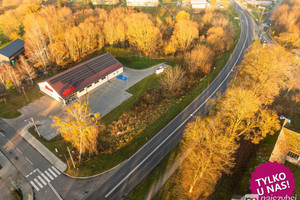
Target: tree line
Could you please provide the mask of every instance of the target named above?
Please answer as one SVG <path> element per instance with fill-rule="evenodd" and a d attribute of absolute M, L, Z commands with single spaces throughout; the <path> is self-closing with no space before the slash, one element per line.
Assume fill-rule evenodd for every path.
<path fill-rule="evenodd" d="M 38 4 L 25 4 L 14 9 L 9 10 L 0 16 L 0 28 L 8 38 L 13 39 L 23 34 L 25 39 L 25 52 L 26 58 L 17 62 L 18 67 L 12 67 L 6 64 L 0 72 L 1 82 L 8 91 L 12 88 L 19 88 L 28 79 L 33 80 L 38 72 L 43 72 L 47 70 L 51 72 L 59 70 L 60 66 L 64 67 L 71 63 L 77 62 L 87 55 L 95 51 L 100 50 L 105 46 L 120 49 L 129 49 L 133 54 L 137 54 L 154 57 L 173 57 L 179 55 L 179 62 L 183 61 L 189 75 L 194 77 L 200 74 L 206 74 L 210 72 L 212 63 L 214 59 L 230 48 L 233 42 L 231 31 L 233 27 L 229 20 L 222 13 L 210 10 L 207 10 L 200 19 L 192 20 L 189 13 L 185 11 L 180 11 L 174 16 L 154 17 L 149 14 L 136 11 L 130 8 L 119 7 L 108 11 L 99 8 L 93 9 L 86 9 L 81 12 L 75 12 L 67 7 L 63 7 L 47 6 L 44 8 L 37 7 Z M 14 79 L 11 73 L 16 74 Z M 20 33 L 21 28 L 24 33 Z"/>
<path fill-rule="evenodd" d="M 282 5 L 277 8 L 272 14 L 271 18 L 274 22 L 274 24 L 272 28 L 274 32 L 273 33 L 277 41 L 286 48 L 291 49 L 289 50 L 296 49 L 300 50 L 300 2 L 296 0 L 285 0 Z"/>
<path fill-rule="evenodd" d="M 176 178 L 178 183 L 169 193 L 164 195 L 170 198 L 175 195 L 181 199 L 204 199 L 212 193 L 218 181 L 221 177 L 223 173 L 230 174 L 232 169 L 235 165 L 235 155 L 239 147 L 240 140 L 249 140 L 253 143 L 257 144 L 269 134 L 274 134 L 280 127 L 279 118 L 276 112 L 271 106 L 277 96 L 284 90 L 295 87 L 295 79 L 299 80 L 298 76 L 300 67 L 297 58 L 280 46 L 273 45 L 265 46 L 256 41 L 245 56 L 241 65 L 237 67 L 237 71 L 231 86 L 210 113 L 204 117 L 197 117 L 196 121 L 189 123 L 185 131 L 183 144 L 186 154 L 186 159 L 180 167 L 179 174 Z"/>

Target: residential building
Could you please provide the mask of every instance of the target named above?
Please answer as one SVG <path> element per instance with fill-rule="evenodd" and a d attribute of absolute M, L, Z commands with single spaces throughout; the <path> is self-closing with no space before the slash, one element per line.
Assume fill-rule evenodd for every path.
<path fill-rule="evenodd" d="M 119 3 L 121 1 L 119 0 L 93 0 L 91 1 L 93 5 L 115 5 Z"/>
<path fill-rule="evenodd" d="M 207 0 L 191 0 L 191 4 L 193 9 L 202 9 L 207 7 L 208 5 L 208 4 Z"/>
<path fill-rule="evenodd" d="M 296 165 L 300 166 L 300 133 L 294 131 L 289 128 L 289 124 L 286 119 L 279 134 L 278 138 L 271 155 L 270 160 L 272 162 L 276 161 L 280 163 L 284 163 L 286 161 L 290 162 Z"/>
<path fill-rule="evenodd" d="M 159 2 L 159 0 L 126 0 L 127 7 L 128 6 L 141 6 L 154 7 L 158 6 Z"/>
<path fill-rule="evenodd" d="M 123 65 L 110 54 L 106 52 L 106 54 L 101 55 L 80 64 L 74 67 L 56 75 L 42 82 L 38 83 L 40 90 L 44 93 L 57 100 L 66 104 L 86 94 L 111 79 L 115 77 L 123 72 Z"/>
<path fill-rule="evenodd" d="M 24 54 L 24 47 L 25 43 L 24 41 L 20 39 L 16 39 L 16 40 L 12 42 L 6 46 L 4 48 L 0 49 L 0 63 L 3 62 L 10 62 L 13 66 L 15 62 L 15 58 L 16 60 L 20 54 Z"/>

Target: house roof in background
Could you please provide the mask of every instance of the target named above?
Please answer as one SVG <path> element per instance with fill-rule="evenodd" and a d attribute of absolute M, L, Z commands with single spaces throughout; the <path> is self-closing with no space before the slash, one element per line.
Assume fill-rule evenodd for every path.
<path fill-rule="evenodd" d="M 23 48 L 24 48 L 25 43 L 24 41 L 20 39 L 16 39 L 16 40 L 12 42 L 6 46 L 4 48 L 0 49 L 0 54 L 4 55 L 5 56 L 10 58 L 11 57 L 16 53 L 22 49 Z"/>

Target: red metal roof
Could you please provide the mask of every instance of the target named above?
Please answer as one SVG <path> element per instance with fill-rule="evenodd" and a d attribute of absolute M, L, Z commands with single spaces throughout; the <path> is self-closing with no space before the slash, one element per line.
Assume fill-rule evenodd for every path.
<path fill-rule="evenodd" d="M 61 73 L 58 74 L 46 80 L 47 83 L 51 85 L 54 90 L 64 99 L 93 83 L 98 80 L 119 69 L 124 66 L 110 54 L 106 53 L 84 62 Z"/>

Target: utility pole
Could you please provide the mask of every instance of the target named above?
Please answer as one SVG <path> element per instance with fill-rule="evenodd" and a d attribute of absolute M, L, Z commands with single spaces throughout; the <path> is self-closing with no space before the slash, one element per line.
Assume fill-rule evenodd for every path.
<path fill-rule="evenodd" d="M 76 168 L 75 163 L 74 165 L 74 161 L 71 154 L 69 147 L 67 147 L 67 149 L 71 158 L 72 163 L 74 168 Z"/>
<path fill-rule="evenodd" d="M 68 167 L 69 169 L 70 167 L 69 162 L 65 154 L 64 155 L 64 156 L 66 160 Z"/>
<path fill-rule="evenodd" d="M 28 104 L 29 102 L 29 101 L 24 89 L 24 87 L 22 85 L 22 90 L 26 98 L 27 102 Z"/>
<path fill-rule="evenodd" d="M 39 137 L 41 137 L 41 136 L 40 132 L 39 132 L 37 127 L 34 121 L 33 117 L 31 117 L 31 119 L 35 127 L 36 132 L 38 133 Z"/>

